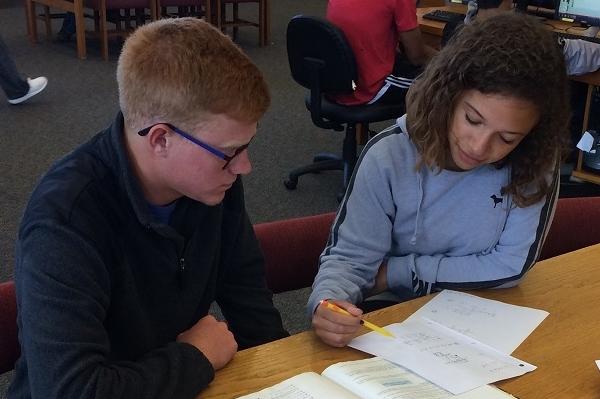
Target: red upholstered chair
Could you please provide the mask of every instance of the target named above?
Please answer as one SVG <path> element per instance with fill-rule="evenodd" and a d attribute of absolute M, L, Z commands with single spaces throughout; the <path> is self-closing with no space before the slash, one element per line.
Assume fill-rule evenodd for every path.
<path fill-rule="evenodd" d="M 588 246 L 595 244 L 600 243 L 600 197 L 580 197 L 578 198 L 563 198 L 559 199 L 555 213 L 555 217 L 550 229 L 540 256 L 540 260 L 556 256 Z"/>
<path fill-rule="evenodd" d="M 313 216 L 303 217 L 258 224 L 254 228 L 265 257 L 266 274 L 268 286 L 274 293 L 278 293 L 307 287 L 311 286 L 318 269 L 318 259 L 326 244 L 330 229 L 336 213 L 329 213 Z"/>
<path fill-rule="evenodd" d="M 16 361 L 20 353 L 20 348 L 17 335 L 17 326 L 16 317 L 17 313 L 16 306 L 15 288 L 13 280 L 8 282 L 0 283 L 0 374 L 4 373 L 13 369 Z"/>
<path fill-rule="evenodd" d="M 325 247 L 330 230 L 335 217 L 335 212 L 313 216 L 303 217 L 258 224 L 254 228 L 265 257 L 266 276 L 269 288 L 275 293 L 303 288 L 311 286 L 318 269 L 318 258 Z M 559 198 L 553 223 L 549 231 L 539 260 L 541 260 L 592 245 L 600 242 L 600 197 L 584 197 L 580 198 Z"/>

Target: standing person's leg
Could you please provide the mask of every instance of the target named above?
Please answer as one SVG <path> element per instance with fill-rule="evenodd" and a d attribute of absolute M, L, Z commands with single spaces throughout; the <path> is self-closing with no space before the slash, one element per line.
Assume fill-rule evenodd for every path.
<path fill-rule="evenodd" d="M 75 15 L 71 12 L 67 12 L 64 17 L 61 28 L 57 35 L 58 40 L 62 42 L 66 42 L 70 41 L 71 37 L 75 34 L 76 30 Z"/>
<path fill-rule="evenodd" d="M 18 98 L 26 95 L 29 90 L 29 83 L 21 77 L 12 59 L 9 54 L 8 49 L 2 38 L 0 36 L 0 85 L 9 99 Z"/>
<path fill-rule="evenodd" d="M 44 77 L 24 80 L 20 75 L 12 59 L 9 54 L 8 49 L 2 38 L 0 36 L 0 85 L 8 98 L 9 104 L 18 104 L 41 92 L 47 86 L 47 79 Z"/>

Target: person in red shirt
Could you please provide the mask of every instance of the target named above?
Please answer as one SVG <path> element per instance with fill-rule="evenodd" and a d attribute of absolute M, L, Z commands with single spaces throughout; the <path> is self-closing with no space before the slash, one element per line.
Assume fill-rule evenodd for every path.
<path fill-rule="evenodd" d="M 436 50 L 424 44 L 418 25 L 415 0 L 379 0 L 375 2 L 360 0 L 329 0 L 327 10 L 326 18 L 343 31 L 354 53 L 358 71 L 358 78 L 356 90 L 352 94 L 338 95 L 331 99 L 343 105 L 355 105 L 369 103 L 393 103 L 404 102 L 404 97 L 408 88 L 424 64 L 435 54 Z"/>

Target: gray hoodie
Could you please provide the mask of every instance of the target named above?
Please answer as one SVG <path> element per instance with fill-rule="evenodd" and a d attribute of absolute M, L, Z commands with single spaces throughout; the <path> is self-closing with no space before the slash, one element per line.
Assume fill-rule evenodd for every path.
<path fill-rule="evenodd" d="M 510 167 L 497 168 L 493 165 L 484 165 L 473 170 L 461 172 L 442 170 L 438 173 L 426 167 L 414 169 L 420 155 L 406 132 L 406 116 L 402 116 L 396 124 L 372 139 L 363 150 L 331 231 L 328 244 L 320 258 L 320 268 L 315 280 L 307 308 L 310 316 L 322 298 L 345 300 L 355 304 L 363 301 L 365 295 L 372 287 L 382 261 L 386 260 L 388 265 L 387 279 L 390 291 L 402 297 L 414 297 L 424 295 L 441 288 L 470 289 L 515 286 L 537 259 L 552 218 L 558 193 L 559 169 L 547 172 L 553 192 L 544 199 L 533 205 L 524 208 L 516 207 L 509 196 L 501 194 L 501 188 L 509 183 Z"/>

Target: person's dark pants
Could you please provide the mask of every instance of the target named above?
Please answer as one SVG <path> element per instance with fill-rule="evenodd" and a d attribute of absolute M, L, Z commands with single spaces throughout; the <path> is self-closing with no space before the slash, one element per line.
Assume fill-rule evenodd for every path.
<path fill-rule="evenodd" d="M 75 34 L 76 30 L 76 25 L 74 13 L 68 12 L 63 19 L 62 25 L 59 33 L 64 36 L 70 37 L 71 35 Z M 118 21 L 120 16 L 120 11 L 115 9 L 116 10 L 110 9 L 112 10 L 107 10 L 107 20 L 113 20 Z"/>
<path fill-rule="evenodd" d="M 412 81 L 423 71 L 423 67 L 414 65 L 401 53 L 397 53 L 392 73 L 386 78 L 386 82 L 391 81 L 396 83 L 389 86 L 385 92 L 375 103 L 380 104 L 391 104 L 396 105 L 405 104 L 405 98 L 408 91 L 408 87 L 400 87 L 409 85 L 408 81 Z M 395 84 L 402 84 L 400 86 Z"/>
<path fill-rule="evenodd" d="M 9 54 L 8 48 L 0 36 L 0 85 L 8 98 L 11 99 L 15 99 L 26 95 L 29 90 L 29 83 L 21 77 L 12 59 Z"/>
<path fill-rule="evenodd" d="M 63 19 L 62 25 L 60 31 L 62 33 L 71 35 L 75 33 L 76 32 L 76 28 L 75 17 L 73 13 L 69 12 L 68 11 Z"/>

